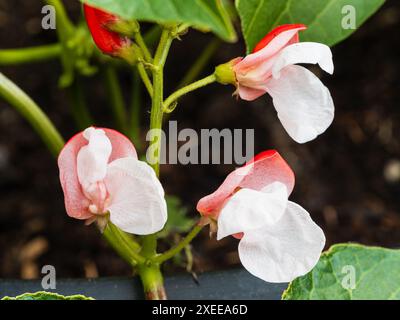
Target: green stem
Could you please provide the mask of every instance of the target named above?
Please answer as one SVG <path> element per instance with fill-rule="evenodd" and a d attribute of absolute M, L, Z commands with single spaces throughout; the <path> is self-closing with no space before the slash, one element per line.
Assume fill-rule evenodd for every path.
<path fill-rule="evenodd" d="M 151 63 L 153 59 L 152 58 L 151 54 L 145 42 L 145 41 L 140 32 L 136 32 L 134 38 L 135 41 L 142 51 L 144 57 L 147 62 Z"/>
<path fill-rule="evenodd" d="M 163 111 L 163 101 L 164 91 L 163 87 L 164 67 L 169 50 L 173 39 L 169 30 L 163 30 L 158 48 L 154 57 L 153 80 L 153 92 L 151 113 L 150 126 L 151 138 L 150 136 L 151 145 L 154 151 L 153 157 L 150 162 L 158 177 L 161 151 L 161 139 L 160 132 L 162 127 Z M 163 278 L 161 273 L 159 264 L 149 262 L 138 266 L 139 274 L 141 278 L 145 292 L 146 298 L 151 300 L 164 299 L 166 298 L 163 282 Z M 143 237 L 142 248 L 141 254 L 149 259 L 157 255 L 157 235 L 148 235 Z"/>
<path fill-rule="evenodd" d="M 191 67 L 183 79 L 178 86 L 179 89 L 195 81 L 197 77 L 201 74 L 205 67 L 216 52 L 222 43 L 220 39 L 215 38 L 207 45 L 201 54 Z"/>
<path fill-rule="evenodd" d="M 39 62 L 56 58 L 60 56 L 62 51 L 62 46 L 59 43 L 55 44 L 41 46 L 16 49 L 10 49 L 0 50 L 0 66 L 7 65 L 15 65 L 29 63 Z"/>
<path fill-rule="evenodd" d="M 164 105 L 164 111 L 169 113 L 174 109 L 170 109 L 170 106 L 179 99 L 179 98 L 188 93 L 203 87 L 215 82 L 216 82 L 216 76 L 213 74 L 209 76 L 197 81 L 178 90 L 172 94 L 165 100 Z"/>
<path fill-rule="evenodd" d="M 61 76 L 59 81 L 59 85 L 64 88 L 70 86 L 73 82 L 74 78 L 75 58 L 71 51 L 68 44 L 70 37 L 76 33 L 75 27 L 70 20 L 66 12 L 63 4 L 61 0 L 43 0 L 48 4 L 54 6 L 55 10 L 56 10 L 57 26 L 56 30 L 60 44 L 62 45 L 61 60 L 64 70 L 63 74 Z"/>
<path fill-rule="evenodd" d="M 197 225 L 196 225 L 184 239 L 175 247 L 171 249 L 160 255 L 159 255 L 152 259 L 153 262 L 161 264 L 166 261 L 172 258 L 180 252 L 191 243 L 191 242 L 200 232 L 203 228 L 205 226 Z"/>
<path fill-rule="evenodd" d="M 117 74 L 113 66 L 107 65 L 104 70 L 105 80 L 108 95 L 112 108 L 114 115 L 115 121 L 120 130 L 124 133 L 127 133 L 128 129 L 126 108 L 122 92 Z"/>
<path fill-rule="evenodd" d="M 103 235 L 109 243 L 117 252 L 124 260 L 134 267 L 138 265 L 138 264 L 142 264 L 146 262 L 146 260 L 140 253 L 139 255 L 140 248 L 139 244 L 136 243 L 117 227 L 110 222 L 109 222 L 106 227 L 104 231 Z"/>
<path fill-rule="evenodd" d="M 143 286 L 145 294 L 145 298 L 148 300 L 166 300 L 167 298 L 163 282 L 163 277 L 160 268 L 159 264 L 155 264 L 149 265 L 144 264 L 138 266 L 138 270 Z"/>
<path fill-rule="evenodd" d="M 142 80 L 151 98 L 152 96 L 153 98 L 153 86 L 146 70 L 143 64 L 144 63 L 138 62 L 137 65 L 137 69 Z"/>
<path fill-rule="evenodd" d="M 34 101 L 23 91 L 15 84 L 1 73 L 0 74 L 0 96 L 13 107 L 29 122 L 45 143 L 53 155 L 57 156 L 63 147 L 65 142 L 53 124 L 46 115 Z"/>
<path fill-rule="evenodd" d="M 57 31 L 59 34 L 62 33 L 68 33 L 68 34 L 72 33 L 74 29 L 74 25 L 73 24 L 70 20 L 67 14 L 64 6 L 61 0 L 45 0 L 46 3 L 53 6 L 55 8 L 57 15 Z"/>
<path fill-rule="evenodd" d="M 169 30 L 164 30 L 162 33 L 160 43 L 154 59 L 153 80 L 153 94 L 150 124 L 150 138 L 152 150 L 155 150 L 151 156 L 150 163 L 158 177 L 159 175 L 159 167 L 161 152 L 161 134 L 163 115 L 163 108 L 164 86 L 163 87 L 164 68 L 165 62 L 172 42 L 172 38 Z"/>

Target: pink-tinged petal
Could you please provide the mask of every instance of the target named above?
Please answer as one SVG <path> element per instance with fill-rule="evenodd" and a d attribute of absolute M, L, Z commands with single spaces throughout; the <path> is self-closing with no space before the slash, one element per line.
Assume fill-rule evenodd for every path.
<path fill-rule="evenodd" d="M 240 93 L 240 88 L 243 87 L 256 90 L 257 92 L 261 92 L 266 93 L 267 91 L 266 84 L 269 79 L 272 75 L 272 68 L 275 62 L 276 56 L 271 58 L 264 61 L 258 65 L 254 68 L 245 70 L 245 72 L 236 72 L 236 82 Z"/>
<path fill-rule="evenodd" d="M 146 163 L 133 158 L 122 158 L 110 163 L 108 168 L 107 175 L 105 182 L 109 195 L 109 203 L 106 209 L 110 212 L 110 221 L 121 229 L 126 232 L 139 235 L 153 234 L 161 230 L 164 226 L 167 220 L 167 208 L 164 196 L 164 191 L 153 169 Z"/>
<path fill-rule="evenodd" d="M 318 43 L 308 42 L 303 42 L 288 46 L 281 51 L 276 58 L 273 65 L 272 70 L 272 74 L 275 79 L 278 79 L 280 76 L 280 71 L 287 66 L 295 64 L 319 64 L 321 68 L 329 74 L 333 74 L 334 70 L 334 66 L 332 58 L 332 53 L 330 48 L 326 45 Z"/>
<path fill-rule="evenodd" d="M 298 205 L 292 202 L 288 202 L 287 210 L 279 221 L 273 226 L 265 226 L 256 231 L 245 233 L 239 244 L 239 257 L 244 267 L 253 275 L 265 281 L 275 283 L 290 282 L 296 278 L 304 275 L 311 271 L 318 261 L 325 244 L 325 237 L 323 232 L 311 219 L 307 211 Z"/>
<path fill-rule="evenodd" d="M 252 101 L 264 95 L 267 91 L 265 90 L 255 89 L 248 87 L 244 86 L 239 83 L 237 92 L 239 95 L 241 99 L 248 101 Z"/>
<path fill-rule="evenodd" d="M 292 44 L 298 41 L 298 32 L 302 30 L 306 29 L 306 27 L 301 25 L 295 28 L 283 31 L 278 34 L 264 47 L 260 50 L 254 53 L 247 55 L 244 59 L 234 66 L 235 73 L 245 73 L 251 69 L 256 67 L 260 64 L 269 59 L 275 55 L 288 45 Z"/>
<path fill-rule="evenodd" d="M 270 150 L 262 153 L 250 161 L 244 166 L 230 173 L 220 187 L 213 193 L 201 199 L 197 205 L 197 209 L 203 216 L 217 217 L 221 209 L 228 199 L 237 191 L 244 188 L 260 191 L 267 186 L 275 182 L 280 182 L 286 185 L 288 196 L 293 191 L 295 179 L 293 172 L 286 162 L 276 150 Z"/>
<path fill-rule="evenodd" d="M 218 227 L 217 240 L 221 240 L 224 237 L 237 234 L 250 232 L 261 228 L 266 225 L 273 225 L 280 219 L 285 212 L 288 200 L 287 188 L 284 184 L 276 182 L 269 185 L 261 191 L 257 191 L 245 188 L 240 190 L 230 198 L 220 212 L 218 219 Z"/>
<path fill-rule="evenodd" d="M 110 162 L 120 158 L 131 157 L 136 159 L 138 158 L 136 150 L 130 139 L 116 130 L 110 129 L 98 128 L 105 131 L 107 136 L 110 140 L 112 145 L 112 152 L 109 161 Z"/>
<path fill-rule="evenodd" d="M 58 163 L 60 174 L 60 180 L 64 195 L 65 205 L 67 213 L 70 217 L 83 220 L 91 218 L 93 215 L 88 211 L 89 201 L 84 194 L 78 179 L 77 168 L 77 156 L 81 148 L 87 145 L 88 141 L 84 137 L 82 131 L 70 139 L 65 145 L 58 158 Z M 99 128 L 105 131 L 107 136 L 110 140 L 113 148 L 109 161 L 112 161 L 118 158 L 125 157 L 131 157 L 138 158 L 134 147 L 128 138 L 127 138 L 113 129 Z"/>
<path fill-rule="evenodd" d="M 280 121 L 290 136 L 298 143 L 304 143 L 312 140 L 324 132 L 331 124 L 334 118 L 334 106 L 332 98 L 329 91 L 315 75 L 303 67 L 295 65 L 291 65 L 284 68 L 281 72 L 281 77 L 278 79 L 271 78 L 268 83 L 268 93 L 272 96 L 274 105 L 277 111 Z"/>

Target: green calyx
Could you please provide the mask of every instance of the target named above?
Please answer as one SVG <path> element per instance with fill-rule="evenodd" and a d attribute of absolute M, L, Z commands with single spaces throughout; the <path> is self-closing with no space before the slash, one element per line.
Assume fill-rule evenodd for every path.
<path fill-rule="evenodd" d="M 234 60 L 232 60 L 224 64 L 222 64 L 216 67 L 215 70 L 214 74 L 217 82 L 225 85 L 230 84 L 237 86 L 236 85 L 237 82 L 235 73 L 233 69 L 234 64 Z"/>
<path fill-rule="evenodd" d="M 112 31 L 127 37 L 132 38 L 137 34 L 140 32 L 140 26 L 138 22 L 134 20 L 130 21 L 119 19 L 114 21 L 113 21 L 106 24 L 106 28 Z"/>
<path fill-rule="evenodd" d="M 141 53 L 140 49 L 136 44 L 134 44 L 120 48 L 116 56 L 124 60 L 130 65 L 135 66 L 138 61 L 141 57 Z"/>

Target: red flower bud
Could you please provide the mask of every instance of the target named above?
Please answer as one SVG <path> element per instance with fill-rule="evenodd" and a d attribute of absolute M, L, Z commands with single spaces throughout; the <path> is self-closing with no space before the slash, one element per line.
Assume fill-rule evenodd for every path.
<path fill-rule="evenodd" d="M 99 9 L 90 6 L 84 3 L 84 11 L 86 20 L 94 41 L 98 48 L 104 53 L 109 55 L 116 56 L 120 57 L 123 50 L 127 48 L 131 45 L 130 39 L 115 32 L 109 30 L 108 27 L 119 22 L 120 18 L 114 15 Z"/>

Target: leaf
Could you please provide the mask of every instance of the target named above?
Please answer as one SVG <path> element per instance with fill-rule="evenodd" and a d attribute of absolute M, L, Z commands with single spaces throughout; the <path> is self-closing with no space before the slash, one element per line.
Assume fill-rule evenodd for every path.
<path fill-rule="evenodd" d="M 400 273 L 399 269 L 400 261 L 400 250 L 393 250 L 377 247 L 371 247 L 355 244 L 339 244 L 331 247 L 329 251 L 323 253 L 320 260 L 315 268 L 305 276 L 295 279 L 284 293 L 281 299 L 288 300 L 364 300 L 377 299 L 381 300 L 400 299 Z M 354 283 L 350 280 L 354 274 Z"/>
<path fill-rule="evenodd" d="M 385 0 L 292 0 L 236 0 L 236 6 L 241 19 L 243 33 L 247 46 L 248 52 L 251 52 L 257 43 L 270 31 L 275 27 L 279 25 L 291 23 L 300 23 L 308 26 L 308 30 L 301 32 L 301 41 L 320 42 L 332 46 L 345 39 L 355 31 L 376 11 L 384 4 Z M 348 5 L 353 6 L 355 10 L 356 18 L 356 29 L 344 29 L 342 26 L 343 19 L 347 17 L 350 11 L 346 11 Z"/>
<path fill-rule="evenodd" d="M 94 300 L 93 298 L 82 296 L 84 295 L 80 295 L 64 296 L 59 294 L 41 291 L 42 292 L 31 293 L 27 293 L 20 295 L 16 297 L 5 297 L 0 300 Z"/>
<path fill-rule="evenodd" d="M 166 237 L 174 233 L 186 233 L 190 231 L 194 224 L 194 219 L 188 217 L 188 213 L 187 209 L 183 206 L 181 201 L 178 197 L 172 196 L 166 196 L 166 200 L 168 209 L 168 220 L 163 230 L 159 233 L 159 237 Z"/>
<path fill-rule="evenodd" d="M 229 42 L 234 42 L 237 38 L 236 34 L 229 15 L 222 0 L 192 0 L 190 1 L 184 0 L 99 0 L 81 0 L 127 19 L 133 19 L 161 23 L 187 23 L 199 29 L 207 31 L 211 30 L 223 39 Z"/>

